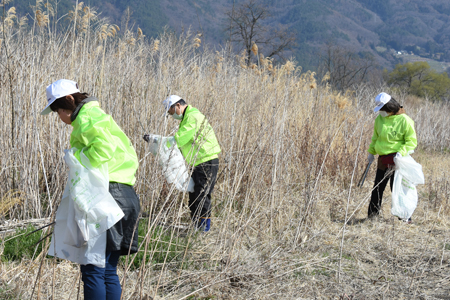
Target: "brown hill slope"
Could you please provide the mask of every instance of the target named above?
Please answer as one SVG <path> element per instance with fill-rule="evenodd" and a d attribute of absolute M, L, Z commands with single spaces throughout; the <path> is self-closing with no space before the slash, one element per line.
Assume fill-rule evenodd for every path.
<path fill-rule="evenodd" d="M 391 67 L 400 60 L 393 55 L 393 51 L 380 52 L 375 49 L 383 49 L 400 51 L 405 50 L 418 56 L 439 60 L 450 61 L 450 2 L 446 0 L 432 0 L 428 1 L 414 0 L 258 0 L 258 2 L 268 8 L 273 17 L 267 20 L 268 25 L 278 26 L 284 25 L 297 35 L 297 44 L 290 53 L 306 68 L 315 68 L 317 64 L 317 53 L 321 46 L 330 41 L 359 52 L 371 52 L 384 67 Z M 219 47 L 225 45 L 229 35 L 224 29 L 228 23 L 225 12 L 232 9 L 233 5 L 237 6 L 243 1 L 221 0 L 212 1 L 200 0 L 170 0 L 146 1 L 140 0 L 131 2 L 123 0 L 93 0 L 88 3 L 101 13 L 101 16 L 110 18 L 110 23 L 123 24 L 123 12 L 129 7 L 132 13 L 130 24 L 142 28 L 147 37 L 157 36 L 167 25 L 169 29 L 179 32 L 190 30 L 203 33 L 203 42 Z M 35 1 L 19 0 L 9 4 L 20 8 L 19 13 L 31 12 L 30 5 L 35 5 Z M 63 0 L 58 3 L 60 16 L 75 4 L 75 0 Z"/>

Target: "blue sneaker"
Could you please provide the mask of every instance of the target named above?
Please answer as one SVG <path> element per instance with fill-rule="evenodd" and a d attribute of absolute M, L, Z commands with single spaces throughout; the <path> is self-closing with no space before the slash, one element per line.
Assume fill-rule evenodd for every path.
<path fill-rule="evenodd" d="M 200 218 L 200 219 L 197 225 L 197 228 L 203 230 L 204 232 L 208 232 L 210 230 L 211 224 L 211 219 L 209 218 Z"/>

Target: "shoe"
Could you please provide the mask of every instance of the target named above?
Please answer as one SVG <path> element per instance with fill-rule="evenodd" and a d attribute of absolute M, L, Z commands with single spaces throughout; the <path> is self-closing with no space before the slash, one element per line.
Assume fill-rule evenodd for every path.
<path fill-rule="evenodd" d="M 211 223 L 211 219 L 209 218 L 200 218 L 200 219 L 197 225 L 197 229 L 199 229 L 203 231 L 203 232 L 207 232 L 210 231 Z"/>
<path fill-rule="evenodd" d="M 412 219 L 411 218 L 405 219 L 401 219 L 403 218 L 398 217 L 398 220 L 405 222 L 407 224 L 412 224 Z"/>
<path fill-rule="evenodd" d="M 412 220 L 411 217 L 405 220 L 405 219 L 398 217 L 397 216 L 398 220 L 399 220 L 404 222 L 408 224 L 412 224 Z"/>

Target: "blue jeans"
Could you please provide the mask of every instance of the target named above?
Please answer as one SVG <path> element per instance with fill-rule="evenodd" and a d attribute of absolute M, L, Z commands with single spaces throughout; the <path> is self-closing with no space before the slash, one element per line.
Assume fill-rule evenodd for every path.
<path fill-rule="evenodd" d="M 84 283 L 84 300 L 120 300 L 122 291 L 118 275 L 117 274 L 117 266 L 120 255 L 120 251 L 111 251 L 113 252 L 106 251 L 106 257 L 105 268 L 98 267 L 91 264 L 85 265 L 80 265 L 80 269 L 82 274 L 82 280 Z"/>

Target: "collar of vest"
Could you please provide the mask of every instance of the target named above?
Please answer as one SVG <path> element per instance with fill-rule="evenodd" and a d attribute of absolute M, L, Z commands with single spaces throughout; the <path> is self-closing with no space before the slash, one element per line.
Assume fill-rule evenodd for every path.
<path fill-rule="evenodd" d="M 78 105 L 75 109 L 71 115 L 71 122 L 73 122 L 76 118 L 79 112 L 83 106 L 85 104 L 89 102 L 96 101 L 98 101 L 99 100 L 95 97 L 92 96 L 85 99 L 79 104 Z"/>

